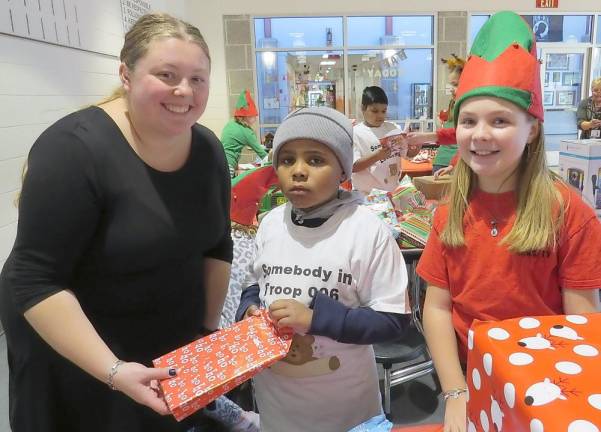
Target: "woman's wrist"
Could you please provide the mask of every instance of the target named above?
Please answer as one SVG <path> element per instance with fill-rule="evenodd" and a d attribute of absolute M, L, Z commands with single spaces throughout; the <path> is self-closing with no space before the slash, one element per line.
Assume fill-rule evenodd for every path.
<path fill-rule="evenodd" d="M 111 390 L 116 390 L 116 388 L 114 384 L 114 379 L 119 370 L 120 366 L 126 363 L 122 360 L 118 359 L 116 360 L 115 360 L 110 369 L 107 376 L 107 384 Z"/>

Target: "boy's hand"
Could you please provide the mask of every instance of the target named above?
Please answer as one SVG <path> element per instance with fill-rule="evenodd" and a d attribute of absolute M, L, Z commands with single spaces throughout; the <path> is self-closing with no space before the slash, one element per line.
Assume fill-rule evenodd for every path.
<path fill-rule="evenodd" d="M 389 158 L 392 152 L 392 149 L 390 148 L 391 147 L 387 145 L 385 146 L 381 146 L 377 153 L 380 160 L 384 160 Z"/>
<path fill-rule="evenodd" d="M 243 320 L 252 316 L 256 316 L 260 315 L 260 313 L 259 309 L 256 305 L 252 305 L 248 307 L 244 315 Z"/>
<path fill-rule="evenodd" d="M 294 329 L 296 333 L 306 334 L 309 331 L 313 315 L 313 311 L 303 304 L 295 300 L 289 299 L 283 299 L 271 303 L 269 310 L 270 315 L 278 327 L 290 327 Z"/>

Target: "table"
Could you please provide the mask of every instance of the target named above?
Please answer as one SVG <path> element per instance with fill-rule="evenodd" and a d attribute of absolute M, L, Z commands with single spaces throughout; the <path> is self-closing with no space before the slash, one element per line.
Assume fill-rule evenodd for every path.
<path fill-rule="evenodd" d="M 600 432 L 601 426 L 601 314 L 565 315 L 519 318 L 495 322 L 475 321 L 468 333 L 468 361 L 466 377 L 469 391 L 467 407 L 468 419 L 468 432 L 482 431 L 577 432 Z"/>
<path fill-rule="evenodd" d="M 401 158 L 401 168 L 402 174 L 406 174 L 413 178 L 414 177 L 429 175 L 432 175 L 432 162 L 414 163 L 407 159 Z"/>

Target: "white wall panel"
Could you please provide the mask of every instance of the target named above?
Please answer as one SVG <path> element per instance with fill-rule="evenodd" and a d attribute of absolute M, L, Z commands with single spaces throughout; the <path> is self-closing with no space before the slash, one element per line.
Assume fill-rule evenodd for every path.
<path fill-rule="evenodd" d="M 24 157 L 19 157 L 0 161 L 0 193 L 10 192 L 20 188 L 21 182 L 22 169 L 26 158 Z"/>
<path fill-rule="evenodd" d="M 4 261 L 9 255 L 15 240 L 17 227 L 17 223 L 16 222 L 6 226 L 0 227 L 0 260 Z"/>
<path fill-rule="evenodd" d="M 17 195 L 17 189 L 9 192 L 3 193 L 0 194 L 0 227 L 8 225 L 17 221 L 17 209 L 15 205 L 15 199 Z"/>

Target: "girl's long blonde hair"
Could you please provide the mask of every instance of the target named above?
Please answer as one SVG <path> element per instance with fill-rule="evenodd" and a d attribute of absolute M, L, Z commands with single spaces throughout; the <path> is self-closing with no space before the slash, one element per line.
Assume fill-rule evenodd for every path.
<path fill-rule="evenodd" d="M 198 28 L 184 21 L 164 13 L 152 13 L 141 16 L 125 35 L 124 44 L 120 53 L 120 61 L 133 71 L 139 59 L 145 56 L 151 43 L 157 40 L 167 38 L 175 38 L 195 43 L 201 48 L 209 60 L 209 65 L 211 60 L 208 46 L 204 38 Z M 125 96 L 123 87 L 119 86 L 108 96 L 96 104 L 100 105 Z"/>
<path fill-rule="evenodd" d="M 499 243 L 507 245 L 510 252 L 518 254 L 539 251 L 549 251 L 555 249 L 558 243 L 559 230 L 563 222 L 565 210 L 565 203 L 556 184 L 561 179 L 547 167 L 545 153 L 543 125 L 539 123 L 539 134 L 532 142 L 526 145 L 518 168 L 516 220 L 510 232 Z M 448 201 L 448 220 L 441 234 L 442 243 L 450 247 L 461 247 L 465 245 L 464 230 L 464 222 L 471 194 L 476 186 L 477 177 L 468 165 L 460 158 L 452 181 Z"/>

